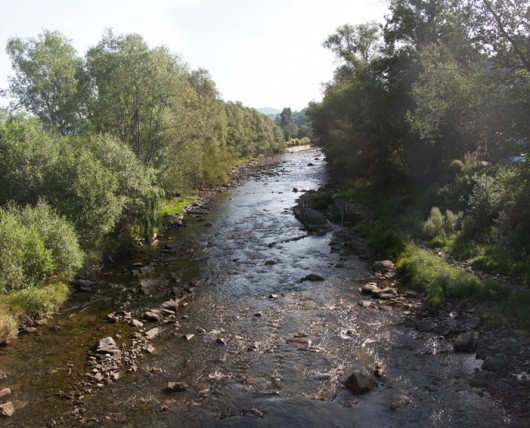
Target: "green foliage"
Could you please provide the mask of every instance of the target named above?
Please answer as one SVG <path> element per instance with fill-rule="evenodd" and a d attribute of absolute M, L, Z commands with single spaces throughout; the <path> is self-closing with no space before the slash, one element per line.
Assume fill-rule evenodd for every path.
<path fill-rule="evenodd" d="M 0 342 L 16 335 L 19 320 L 29 318 L 39 318 L 55 312 L 68 295 L 68 286 L 62 281 L 68 281 L 81 266 L 84 256 L 79 246 L 73 226 L 53 212 L 49 206 L 42 201 L 35 207 L 27 206 L 23 208 L 12 205 L 0 210 L 0 309 Z"/>
<path fill-rule="evenodd" d="M 375 212 L 376 219 L 371 226 L 362 226 L 371 244 L 382 254 L 392 254 L 408 236 L 426 238 L 431 245 L 473 260 L 474 264 L 491 270 L 528 276 L 530 272 L 530 162 L 511 164 L 509 158 L 527 152 L 530 147 L 529 102 L 530 90 L 529 27 L 526 23 L 530 2 L 465 0 L 461 2 L 449 0 L 391 0 L 382 38 L 376 25 L 341 26 L 323 44 L 336 55 L 339 65 L 332 80 L 325 85 L 323 101 L 309 104 L 308 112 L 312 127 L 312 142 L 323 149 L 333 173 L 366 193 L 374 192 L 383 200 L 391 199 L 398 191 L 412 196 L 397 207 L 387 207 L 386 213 Z M 414 225 L 416 212 L 433 207 L 445 207 L 445 212 L 434 208 L 427 220 Z M 431 293 L 435 301 L 448 290 L 444 284 Z M 397 221 L 407 211 L 413 215 L 409 222 Z"/>
<path fill-rule="evenodd" d="M 195 199 L 196 195 L 193 195 L 189 197 L 177 197 L 170 199 L 165 200 L 160 203 L 159 218 L 160 222 L 165 216 L 174 215 L 178 215 L 182 213 L 185 207 L 191 203 Z"/>
<path fill-rule="evenodd" d="M 378 254 L 383 254 L 391 257 L 398 254 L 403 250 L 407 237 L 403 235 L 384 219 L 380 218 L 371 222 L 363 223 L 355 227 L 355 230 L 365 236 L 370 247 Z"/>
<path fill-rule="evenodd" d="M 40 199 L 47 201 L 60 214 L 67 217 L 74 225 L 85 249 L 97 247 L 98 241 L 106 234 L 121 226 L 129 226 L 142 223 L 148 196 L 161 191 L 154 185 L 155 175 L 141 163 L 127 146 L 110 136 L 85 135 L 72 137 L 65 137 L 40 129 L 38 122 L 23 115 L 6 115 L 0 118 L 0 164 L 2 168 L 0 175 L 0 203 L 5 203 L 12 200 L 20 204 L 37 204 Z"/>
<path fill-rule="evenodd" d="M 15 291 L 5 296 L 0 296 L 0 304 L 4 304 L 10 308 L 10 312 L 17 315 L 20 318 L 30 317 L 36 319 L 44 317 L 57 311 L 62 303 L 67 299 L 69 289 L 67 285 L 62 282 L 54 282 L 44 287 L 31 287 Z"/>
<path fill-rule="evenodd" d="M 297 134 L 297 126 L 296 126 L 291 108 L 286 107 L 282 111 L 280 115 L 280 125 L 284 132 L 285 140 L 288 141 L 295 135 Z"/>
<path fill-rule="evenodd" d="M 4 342 L 10 338 L 15 337 L 18 333 L 18 321 L 13 315 L 9 313 L 9 308 L 4 304 L 0 304 L 0 343 Z"/>
<path fill-rule="evenodd" d="M 329 194 L 324 194 L 326 195 L 318 195 L 312 198 L 312 207 L 317 210 L 324 210 L 330 205 L 334 203 L 334 198 L 333 196 Z"/>
<path fill-rule="evenodd" d="M 56 127 L 63 135 L 76 130 L 79 126 L 79 117 L 83 107 L 85 93 L 81 84 L 82 62 L 69 40 L 57 32 L 45 31 L 36 39 L 23 40 L 19 38 L 10 39 L 7 44 L 7 51 L 11 59 L 16 76 L 9 79 L 10 92 L 26 110 L 37 115 L 47 127 Z"/>
<path fill-rule="evenodd" d="M 71 279 L 83 264 L 84 259 L 84 255 L 79 245 L 77 234 L 72 224 L 52 210 L 50 206 L 43 201 L 39 201 L 35 207 L 27 206 L 19 211 L 12 207 L 10 212 L 15 214 L 23 225 L 31 225 L 33 231 L 40 238 L 45 250 L 48 251 L 53 263 L 53 275 L 62 279 L 67 280 Z"/>
<path fill-rule="evenodd" d="M 56 215 L 47 204 L 41 202 L 35 207 L 27 206 L 21 209 L 13 205 L 0 211 L 0 294 L 4 294 L 12 291 L 45 286 L 54 277 L 71 279 L 74 273 L 81 267 L 83 260 L 83 254 L 79 247 L 76 234 L 72 226 L 62 218 Z"/>
<path fill-rule="evenodd" d="M 440 307 L 443 303 L 446 297 L 461 299 L 475 298 L 480 297 L 483 289 L 483 284 L 476 276 L 464 272 L 449 265 L 444 261 L 435 257 L 429 252 L 412 245 L 408 245 L 398 261 L 397 266 L 398 270 L 402 274 L 406 284 L 412 288 L 418 291 L 426 294 L 427 300 L 433 307 Z"/>
<path fill-rule="evenodd" d="M 311 141 L 309 137 L 305 136 L 301 138 L 291 138 L 287 143 L 289 147 L 294 146 L 307 145 L 311 143 Z"/>
<path fill-rule="evenodd" d="M 505 313 L 510 317 L 521 321 L 530 327 L 530 292 L 527 290 L 520 290 L 512 292 L 504 302 L 502 306 Z"/>
<path fill-rule="evenodd" d="M 429 217 L 423 224 L 423 231 L 427 239 L 431 240 L 439 236 L 444 233 L 444 228 L 445 218 L 438 207 L 432 207 Z"/>

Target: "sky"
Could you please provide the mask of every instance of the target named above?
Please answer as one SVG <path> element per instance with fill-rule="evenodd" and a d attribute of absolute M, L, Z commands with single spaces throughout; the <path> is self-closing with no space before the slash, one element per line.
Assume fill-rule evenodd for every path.
<path fill-rule="evenodd" d="M 319 101 L 322 96 L 322 84 L 330 80 L 337 64 L 332 53 L 321 46 L 324 40 L 340 26 L 346 24 L 358 24 L 370 21 L 383 22 L 387 11 L 387 1 L 382 0 L 100 0 L 0 0 L 1 23 L 0 28 L 0 90 L 8 87 L 7 76 L 13 76 L 10 59 L 4 49 L 9 38 L 36 38 L 43 30 L 58 31 L 68 38 L 81 57 L 101 40 L 105 29 L 111 28 L 115 35 L 133 33 L 141 34 L 150 47 L 164 45 L 173 53 L 181 56 L 191 69 L 203 68 L 209 71 L 224 101 L 240 101 L 246 106 L 257 108 L 270 107 L 279 109 L 289 107 L 296 111 L 303 109 L 311 101 Z M 8 103 L 4 98 L 1 105 Z"/>

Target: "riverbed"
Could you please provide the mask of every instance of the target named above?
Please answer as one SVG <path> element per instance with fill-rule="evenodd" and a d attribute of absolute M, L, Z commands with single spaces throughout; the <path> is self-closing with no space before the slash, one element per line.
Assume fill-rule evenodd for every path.
<path fill-rule="evenodd" d="M 499 404 L 469 384 L 469 379 L 482 364 L 473 354 L 455 354 L 451 343 L 435 333 L 417 331 L 409 321 L 421 303 L 402 297 L 391 302 L 371 299 L 359 291 L 363 285 L 372 281 L 394 284 L 392 279 L 374 275 L 370 262 L 342 247 L 340 225 L 324 235 L 305 232 L 291 211 L 301 193 L 318 189 L 328 183 L 325 159 L 318 150 L 311 149 L 283 155 L 278 163 L 252 173 L 242 185 L 218 196 L 206 215 L 186 221 L 187 227 L 169 230 L 153 250 L 138 253 L 137 257 L 104 266 L 89 292 L 75 294 L 62 312 L 32 334 L 23 335 L 11 345 L 0 349 L 0 389 L 9 387 L 16 414 L 1 421 L 6 426 L 50 426 L 227 427 L 231 426 L 296 427 L 455 427 L 470 426 L 493 427 L 509 425 L 512 421 Z M 160 329 L 149 343 L 152 347 L 136 356 L 134 370 L 118 366 L 114 380 L 98 384 L 91 379 L 95 349 L 100 338 L 112 336 L 123 353 L 150 328 Z M 378 387 L 366 394 L 356 396 L 344 387 L 344 381 L 354 372 L 363 372 L 375 378 Z M 151 323 L 141 317 L 149 310 L 170 299 L 180 302 L 171 316 Z M 126 312 L 141 320 L 143 327 L 135 327 L 119 318 L 108 318 L 108 314 Z M 184 386 L 178 391 L 167 391 L 170 381 Z"/>

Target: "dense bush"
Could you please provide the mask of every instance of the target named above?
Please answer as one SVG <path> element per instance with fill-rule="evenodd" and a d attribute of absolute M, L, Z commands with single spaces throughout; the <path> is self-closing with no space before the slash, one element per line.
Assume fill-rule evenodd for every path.
<path fill-rule="evenodd" d="M 38 121 L 20 114 L 14 115 L 5 113 L 0 119 L 0 167 L 0 205 L 13 200 L 19 204 L 36 204 L 41 199 L 46 201 L 74 224 L 83 248 L 95 248 L 102 237 L 120 225 L 142 225 L 151 198 L 159 196 L 161 191 L 153 184 L 155 180 L 154 173 L 144 166 L 125 144 L 110 136 L 96 135 L 82 135 L 74 137 L 66 137 L 42 129 Z"/>
<path fill-rule="evenodd" d="M 39 202 L 36 207 L 27 206 L 21 209 L 13 204 L 0 211 L 0 295 L 11 291 L 46 285 L 54 277 L 68 281 L 81 266 L 83 261 L 83 253 L 79 246 L 75 230 L 71 224 L 53 212 L 45 202 Z"/>
<path fill-rule="evenodd" d="M 65 219 L 56 214 L 46 203 L 41 201 L 34 207 L 28 205 L 22 208 L 12 204 L 0 210 L 0 340 L 16 335 L 18 320 L 29 317 L 43 317 L 57 310 L 59 304 L 64 301 L 68 293 L 68 288 L 65 283 L 70 280 L 78 269 L 82 266 L 84 255 L 79 245 L 74 227 Z"/>

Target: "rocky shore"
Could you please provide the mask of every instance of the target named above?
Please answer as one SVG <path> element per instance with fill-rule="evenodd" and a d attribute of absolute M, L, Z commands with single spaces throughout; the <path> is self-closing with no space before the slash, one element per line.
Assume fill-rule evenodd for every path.
<path fill-rule="evenodd" d="M 384 310 L 389 307 L 400 307 L 404 315 L 404 325 L 421 333 L 433 334 L 449 345 L 448 352 L 473 354 L 479 367 L 467 381 L 470 387 L 481 395 L 487 394 L 500 403 L 517 423 L 530 425 L 530 328 L 508 318 L 495 302 L 473 301 L 460 302 L 448 299 L 439 311 L 428 307 L 422 295 L 402 287 L 393 263 L 388 260 L 377 260 L 361 237 L 349 232 L 347 228 L 335 229 L 331 245 L 333 250 L 357 255 L 373 262 L 374 277 L 359 289 L 360 294 L 366 297 L 357 302 L 362 308 Z M 328 188 L 315 192 L 310 192 L 301 196 L 295 209 L 295 215 L 303 209 L 309 210 L 311 217 L 319 220 L 312 222 L 322 224 L 324 218 L 330 223 L 355 223 L 365 216 L 362 207 L 340 200 L 332 202 L 319 211 L 313 210 L 312 201 L 321 199 L 330 193 Z M 501 282 L 504 287 L 523 288 L 529 287 L 513 278 L 489 275 L 474 269 L 464 262 L 452 259 L 447 254 L 437 253 L 438 257 L 446 258 L 451 265 L 468 272 L 472 272 L 482 279 L 494 279 Z M 373 388 L 373 381 L 365 379 L 362 387 L 353 373 L 354 380 L 348 379 L 345 385 L 355 393 L 364 393 Z M 378 368 L 373 371 L 373 378 L 377 380 Z"/>

